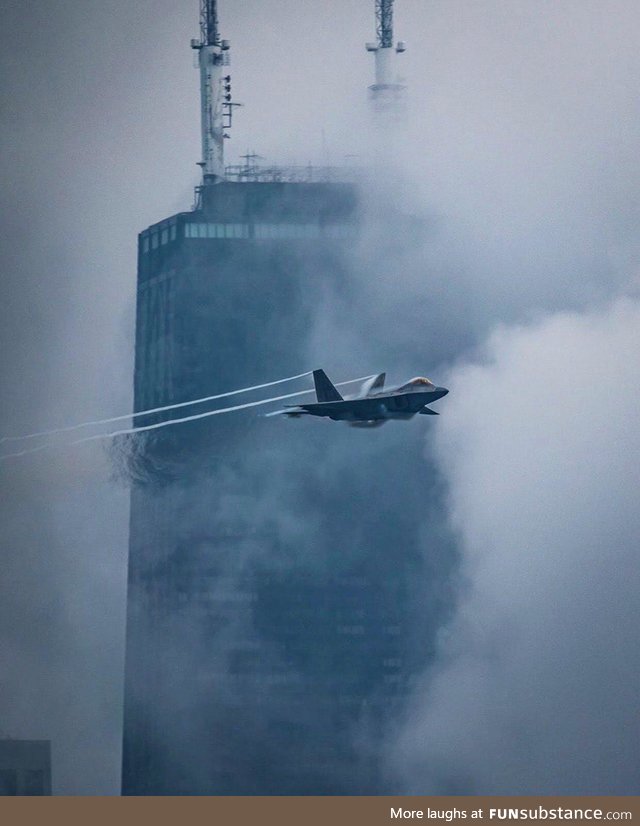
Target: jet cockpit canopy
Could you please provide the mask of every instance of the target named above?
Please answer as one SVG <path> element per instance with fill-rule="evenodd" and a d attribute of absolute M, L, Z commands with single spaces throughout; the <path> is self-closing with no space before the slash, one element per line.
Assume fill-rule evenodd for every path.
<path fill-rule="evenodd" d="M 431 389 L 435 387 L 435 386 L 428 378 L 424 377 L 415 377 L 405 384 L 398 388 L 398 390 L 410 390 Z"/>

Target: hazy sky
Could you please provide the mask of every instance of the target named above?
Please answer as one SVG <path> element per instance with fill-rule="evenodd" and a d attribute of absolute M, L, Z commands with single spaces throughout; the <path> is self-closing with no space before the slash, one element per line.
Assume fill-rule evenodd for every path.
<path fill-rule="evenodd" d="M 396 36 L 409 42 L 400 67 L 410 86 L 408 124 L 397 135 L 398 184 L 370 201 L 370 232 L 385 216 L 385 199 L 394 199 L 429 224 L 428 243 L 415 239 L 398 249 L 397 264 L 362 280 L 362 300 L 367 312 L 347 323 L 331 305 L 317 315 L 314 354 L 330 333 L 335 364 L 368 370 L 377 323 L 394 321 L 394 341 L 378 348 L 399 372 L 414 364 L 416 334 L 424 344 L 424 371 L 447 362 L 452 390 L 433 451 L 450 489 L 451 523 L 458 534 L 463 557 L 457 614 L 442 634 L 441 659 L 415 700 L 418 733 L 393 743 L 393 763 L 412 790 L 541 791 L 637 791 L 630 767 L 614 776 L 589 757 L 553 787 L 548 750 L 571 735 L 588 756 L 603 751 L 616 766 L 630 759 L 638 735 L 626 724 L 637 667 L 633 636 L 633 534 L 637 534 L 636 469 L 625 460 L 638 442 L 633 428 L 637 317 L 640 124 L 640 10 L 632 0 L 396 0 Z M 12 433 L 123 412 L 130 408 L 137 231 L 191 205 L 199 155 L 198 80 L 188 42 L 197 32 L 197 0 L 37 0 L 29 4 L 7 0 L 2 4 L 2 253 L 0 351 L 1 432 Z M 118 790 L 128 492 L 114 481 L 100 446 L 1 466 L 3 582 L 0 603 L 0 728 L 5 735 L 54 739 L 54 786 L 59 793 L 113 792 Z M 232 42 L 233 97 L 245 105 L 235 113 L 230 161 L 249 149 L 281 163 L 331 162 L 367 154 L 366 87 L 372 80 L 371 60 L 362 43 L 373 38 L 373 0 L 249 0 L 220 2 L 221 29 Z M 525 759 L 519 744 L 537 738 Z M 456 738 L 442 735 L 450 719 Z"/>

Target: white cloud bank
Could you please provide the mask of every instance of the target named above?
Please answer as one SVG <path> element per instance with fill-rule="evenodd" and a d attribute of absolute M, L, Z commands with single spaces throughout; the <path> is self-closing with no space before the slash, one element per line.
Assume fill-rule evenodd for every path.
<path fill-rule="evenodd" d="M 451 519 L 462 541 L 462 583 L 452 621 L 441 634 L 437 660 L 416 692 L 408 723 L 393 750 L 394 768 L 404 776 L 408 791 L 419 793 L 503 793 L 637 794 L 640 788 L 639 648 L 640 460 L 640 302 L 624 298 L 605 309 L 585 314 L 556 314 L 532 326 L 500 329 L 490 338 L 479 364 L 457 367 L 449 378 L 451 393 L 441 411 L 436 449 L 441 468 L 449 482 Z"/>

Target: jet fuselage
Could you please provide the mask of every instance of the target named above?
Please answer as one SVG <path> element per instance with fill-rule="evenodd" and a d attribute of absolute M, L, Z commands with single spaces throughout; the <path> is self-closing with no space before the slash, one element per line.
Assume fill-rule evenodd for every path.
<path fill-rule="evenodd" d="M 416 392 L 408 391 L 401 391 L 377 394 L 366 398 L 358 398 L 335 401 L 320 402 L 298 405 L 297 408 L 313 415 L 327 417 L 334 420 L 352 422 L 384 421 L 392 419 L 409 419 L 420 412 L 429 404 L 444 396 L 448 391 L 444 388 L 435 387 L 433 391 Z"/>

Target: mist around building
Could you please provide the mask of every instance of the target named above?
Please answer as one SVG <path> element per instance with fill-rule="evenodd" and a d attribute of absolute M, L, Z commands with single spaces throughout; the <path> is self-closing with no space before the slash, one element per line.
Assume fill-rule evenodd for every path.
<path fill-rule="evenodd" d="M 425 374 L 452 390 L 433 416 L 361 431 L 337 422 L 265 419 L 250 409 L 98 445 L 58 448 L 2 465 L 5 577 L 0 610 L 6 669 L 0 687 L 3 732 L 26 741 L 51 741 L 52 775 L 43 743 L 0 749 L 0 781 L 5 794 L 637 794 L 637 456 L 638 288 L 637 267 L 639 15 L 633 3 L 585 4 L 420 3 L 203 3 L 198 36 L 196 3 L 131 7 L 116 1 L 83 16 L 71 2 L 60 9 L 54 23 L 73 58 L 51 43 L 22 73 L 8 60 L 17 96 L 8 130 L 10 196 L 4 203 L 10 241 L 4 256 L 3 435 L 168 405 L 323 367 L 335 381 L 386 370 L 390 384 Z M 17 32 L 23 12 L 9 4 L 6 31 Z M 51 148 L 33 130 L 36 114 L 48 124 Z M 140 425 L 168 420 L 168 413 L 137 418 Z M 197 71 L 184 66 L 190 38 Z M 40 173 L 25 170 L 28 151 Z"/>

